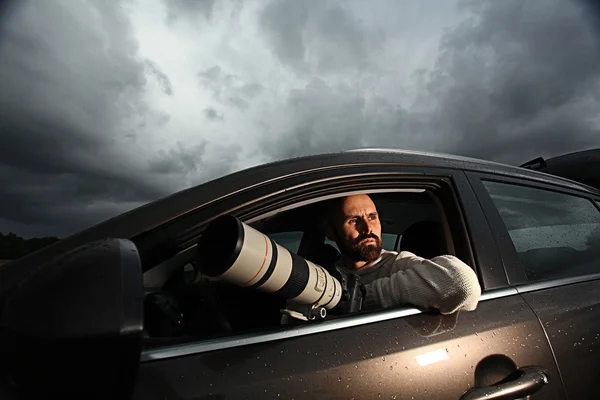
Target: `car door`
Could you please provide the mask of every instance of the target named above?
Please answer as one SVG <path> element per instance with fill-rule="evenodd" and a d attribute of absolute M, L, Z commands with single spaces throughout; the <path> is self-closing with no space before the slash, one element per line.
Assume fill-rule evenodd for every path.
<path fill-rule="evenodd" d="M 302 202 L 308 198 L 359 188 L 398 188 L 430 177 L 448 182 L 451 191 L 442 204 L 454 231 L 463 231 L 466 246 L 472 257 L 469 261 L 477 270 L 484 293 L 476 311 L 444 316 L 432 311 L 424 312 L 409 306 L 350 315 L 328 321 L 298 325 L 207 340 L 157 346 L 143 351 L 134 399 L 370 399 L 458 399 L 471 389 L 478 389 L 465 398 L 485 398 L 501 390 L 531 389 L 531 399 L 564 399 L 564 393 L 551 350 L 538 319 L 516 290 L 509 287 L 494 239 L 484 214 L 464 174 L 460 171 L 415 167 L 401 167 L 380 165 L 328 171 L 327 183 L 307 173 L 299 185 L 303 191 Z M 287 206 L 294 205 L 289 196 L 296 190 L 284 181 L 240 197 L 238 212 L 243 215 L 244 206 L 252 208 L 254 217 L 259 207 L 252 199 L 265 198 L 265 192 L 285 193 Z M 206 210 L 205 221 L 238 206 L 230 203 L 225 207 L 218 204 Z M 281 207 L 275 195 L 260 212 L 266 213 Z M 540 372 L 546 370 L 548 381 Z"/>
<path fill-rule="evenodd" d="M 470 177 L 480 193 L 492 225 L 498 236 L 506 265 L 510 265 L 509 279 L 540 318 L 558 364 L 568 399 L 600 399 L 600 388 L 597 384 L 600 374 L 598 367 L 600 363 L 600 212 L 598 196 L 585 191 L 568 190 L 558 186 L 513 179 L 502 179 L 492 176 L 481 175 Z"/>

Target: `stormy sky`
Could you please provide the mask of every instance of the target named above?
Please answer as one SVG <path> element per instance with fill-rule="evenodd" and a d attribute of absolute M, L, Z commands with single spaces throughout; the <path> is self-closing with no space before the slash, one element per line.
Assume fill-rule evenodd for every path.
<path fill-rule="evenodd" d="M 3 10 L 0 29 L 0 232 L 15 232 L 24 236 L 64 236 L 162 196 L 259 163 L 296 156 L 359 147 L 381 146 L 445 152 L 516 164 L 538 156 L 546 157 L 600 146 L 599 119 L 600 31 L 588 3 L 564 0 L 504 0 L 500 1 L 344 0 L 25 0 Z"/>

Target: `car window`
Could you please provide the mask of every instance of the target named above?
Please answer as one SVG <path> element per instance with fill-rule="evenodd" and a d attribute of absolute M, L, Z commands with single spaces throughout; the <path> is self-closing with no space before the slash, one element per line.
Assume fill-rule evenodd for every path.
<path fill-rule="evenodd" d="M 392 234 L 382 233 L 382 237 L 383 245 L 384 248 L 390 250 L 396 250 L 396 246 L 398 235 L 394 234 Z"/>
<path fill-rule="evenodd" d="M 280 245 L 284 247 L 288 250 L 295 253 L 298 251 L 300 243 L 302 238 L 303 232 L 297 231 L 293 231 L 289 232 L 279 232 L 266 234 L 273 240 Z"/>
<path fill-rule="evenodd" d="M 147 297 L 146 334 L 145 346 L 161 346 L 165 342 L 156 339 L 171 337 L 175 340 L 187 338 L 206 339 L 220 336 L 280 327 L 286 322 L 281 310 L 286 308 L 285 298 L 271 290 L 254 290 L 226 279 L 203 270 L 198 261 L 202 258 L 204 267 L 210 269 L 221 258 L 228 258 L 228 251 L 233 251 L 229 244 L 219 249 L 215 242 L 211 247 L 196 248 L 188 257 L 181 260 L 181 270 L 176 274 L 171 272 L 177 268 L 167 268 L 159 284 L 151 285 L 155 295 Z M 248 227 L 266 235 L 288 251 L 314 263 L 329 268 L 337 259 L 337 255 L 322 247 L 325 231 L 320 222 L 323 217 L 323 204 L 313 203 L 277 213 L 248 223 Z M 371 195 L 377 205 L 379 213 L 384 216 L 382 223 L 382 235 L 383 245 L 386 250 L 397 250 L 398 239 L 409 235 L 404 233 L 411 227 L 424 221 L 441 221 L 441 211 L 430 196 L 424 193 L 379 193 Z M 250 265 L 250 269 L 266 265 L 271 271 L 266 276 L 286 276 L 288 263 L 276 263 Z M 429 244 L 426 240 L 419 239 L 423 235 L 432 236 L 425 231 L 418 230 L 413 236 L 413 242 Z M 214 231 L 202 233 L 211 236 L 232 226 L 229 219 Z M 256 241 L 248 239 L 245 255 L 254 254 Z M 173 329 L 169 321 L 182 318 L 185 323 Z M 177 310 L 165 309 L 165 301 L 171 302 Z M 306 242 L 306 249 L 299 254 L 301 240 Z M 259 240 L 260 245 L 257 254 L 264 250 L 263 241 Z M 288 256 L 278 257 L 274 260 L 287 260 Z M 256 260 L 261 262 L 267 259 L 259 256 Z M 335 242 L 325 241 L 337 248 Z M 261 309 L 258 316 L 255 311 Z"/>
<path fill-rule="evenodd" d="M 524 265 L 528 279 L 534 281 L 544 279 L 564 277 L 600 272 L 600 212 L 591 201 L 584 198 L 541 189 L 503 183 L 484 181 L 484 186 L 489 193 L 500 214 L 521 261 Z"/>

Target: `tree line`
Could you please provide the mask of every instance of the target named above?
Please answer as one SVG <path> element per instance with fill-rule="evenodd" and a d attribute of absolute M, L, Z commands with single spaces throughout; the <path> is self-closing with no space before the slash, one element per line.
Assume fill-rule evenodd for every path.
<path fill-rule="evenodd" d="M 60 240 L 58 237 L 46 237 L 26 239 L 19 236 L 11 232 L 12 233 L 4 234 L 0 233 L 0 260 L 10 260 L 17 259 Z"/>

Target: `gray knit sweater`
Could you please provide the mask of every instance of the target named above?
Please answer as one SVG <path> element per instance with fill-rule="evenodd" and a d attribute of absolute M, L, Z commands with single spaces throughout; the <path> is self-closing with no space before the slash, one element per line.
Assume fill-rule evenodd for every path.
<path fill-rule="evenodd" d="M 392 251 L 383 250 L 380 258 L 358 270 L 351 270 L 360 276 L 361 283 L 365 285 L 366 295 L 363 305 L 364 310 L 403 305 L 411 305 L 427 309 L 434 308 L 439 310 L 443 314 L 451 314 L 459 310 L 470 311 L 475 310 L 481 294 L 481 288 L 476 274 L 472 268 L 454 256 L 448 255 L 438 256 L 431 259 L 426 259 L 405 251 L 399 253 Z"/>

